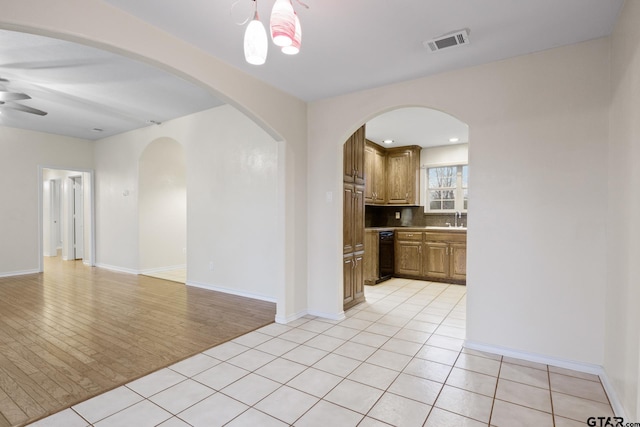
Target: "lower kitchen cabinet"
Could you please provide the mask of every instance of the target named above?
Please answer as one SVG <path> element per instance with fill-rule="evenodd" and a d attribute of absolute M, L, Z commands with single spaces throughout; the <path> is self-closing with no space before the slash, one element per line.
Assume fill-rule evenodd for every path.
<path fill-rule="evenodd" d="M 365 300 L 364 291 L 364 252 L 359 252 L 345 255 L 343 259 L 343 282 L 344 286 L 343 295 L 343 309 L 345 310 Z"/>
<path fill-rule="evenodd" d="M 395 273 L 399 275 L 414 276 L 421 276 L 422 252 L 422 243 L 413 241 L 397 241 L 395 249 Z"/>
<path fill-rule="evenodd" d="M 424 275 L 428 277 L 445 279 L 449 277 L 449 267 L 448 244 L 441 242 L 424 242 L 425 250 L 425 263 L 426 265 Z"/>
<path fill-rule="evenodd" d="M 466 280 L 466 264 L 467 252 L 466 243 L 451 243 L 449 247 L 450 269 L 450 277 L 457 280 Z"/>
<path fill-rule="evenodd" d="M 465 284 L 466 280 L 466 233 L 456 232 L 436 232 L 397 231 L 395 247 L 396 252 L 395 265 L 395 274 L 404 277 Z"/>
<path fill-rule="evenodd" d="M 365 230 L 365 238 L 364 273 L 364 285 L 375 285 L 379 278 L 379 230 Z"/>

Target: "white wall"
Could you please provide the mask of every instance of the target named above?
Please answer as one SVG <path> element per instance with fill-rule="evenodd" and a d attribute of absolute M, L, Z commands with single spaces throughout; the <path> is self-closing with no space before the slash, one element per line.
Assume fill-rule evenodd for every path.
<path fill-rule="evenodd" d="M 139 161 L 139 187 L 138 195 L 139 217 L 139 270 L 149 272 L 186 267 L 187 210 L 186 161 L 184 149 L 178 142 L 168 138 L 160 138 L 150 143 L 143 152 Z"/>
<path fill-rule="evenodd" d="M 640 187 L 640 174 L 638 164 L 640 156 L 640 79 L 640 2 L 626 1 L 612 38 L 612 98 L 609 155 L 609 179 L 608 183 L 609 197 L 607 260 L 608 264 L 606 314 L 605 369 L 615 386 L 626 411 L 627 421 L 640 420 L 640 308 L 640 268 L 638 264 L 640 257 L 640 228 L 638 224 L 640 217 L 640 199 L 637 192 Z"/>
<path fill-rule="evenodd" d="M 90 141 L 0 126 L 0 180 L 3 184 L 0 188 L 0 225 L 0 276 L 4 276 L 38 271 L 41 254 L 39 250 L 39 231 L 41 227 L 38 217 L 38 209 L 40 186 L 38 166 L 47 166 L 65 169 L 93 169 L 93 149 Z"/>
<path fill-rule="evenodd" d="M 360 125 L 381 112 L 410 105 L 431 107 L 453 115 L 470 126 L 469 162 L 472 187 L 468 239 L 468 311 L 467 334 L 470 342 L 592 364 L 602 364 L 604 353 L 604 317 L 602 309 L 605 276 L 606 178 L 606 144 L 608 137 L 608 39 L 584 43 L 315 102 L 309 106 L 309 224 L 309 304 L 313 312 L 339 314 L 341 310 L 341 253 L 342 207 L 339 197 L 328 203 L 326 193 L 340 194 L 342 157 L 340 144 Z"/>
<path fill-rule="evenodd" d="M 157 233 L 161 230 L 139 226 L 138 185 L 138 161 L 146 147 L 154 140 L 170 138 L 182 144 L 186 153 L 187 223 L 187 283 L 276 300 L 279 269 L 283 265 L 282 253 L 272 249 L 283 241 L 283 236 L 278 233 L 278 147 L 276 141 L 238 110 L 227 105 L 167 122 L 159 126 L 152 126 L 101 140 L 96 142 L 96 168 L 98 264 L 126 271 L 137 272 L 141 269 L 139 232 Z"/>

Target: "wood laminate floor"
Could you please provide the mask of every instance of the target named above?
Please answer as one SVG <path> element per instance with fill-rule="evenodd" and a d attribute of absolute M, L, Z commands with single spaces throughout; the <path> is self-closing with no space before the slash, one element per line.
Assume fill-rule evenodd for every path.
<path fill-rule="evenodd" d="M 0 278 L 0 427 L 21 425 L 60 410 L 255 329 L 273 322 L 275 315 L 275 304 L 186 286 L 175 282 L 87 267 L 80 261 L 62 261 L 58 258 L 45 258 L 45 273 L 5 278 Z"/>

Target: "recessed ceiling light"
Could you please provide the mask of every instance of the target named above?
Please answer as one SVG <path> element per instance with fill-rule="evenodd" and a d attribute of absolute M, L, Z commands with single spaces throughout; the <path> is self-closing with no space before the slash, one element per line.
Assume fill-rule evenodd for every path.
<path fill-rule="evenodd" d="M 391 144 L 395 141 L 391 139 L 387 139 L 382 141 L 384 142 L 382 143 L 387 144 Z"/>
<path fill-rule="evenodd" d="M 455 137 L 453 137 L 449 139 L 449 142 L 454 143 L 459 142 L 459 138 Z"/>

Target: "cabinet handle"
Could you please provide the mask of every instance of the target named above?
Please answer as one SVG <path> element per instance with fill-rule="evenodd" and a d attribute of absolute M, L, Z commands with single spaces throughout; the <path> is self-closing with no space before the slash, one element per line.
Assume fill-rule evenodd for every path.
<path fill-rule="evenodd" d="M 407 191 L 405 198 L 408 199 L 409 198 L 409 194 Z"/>

